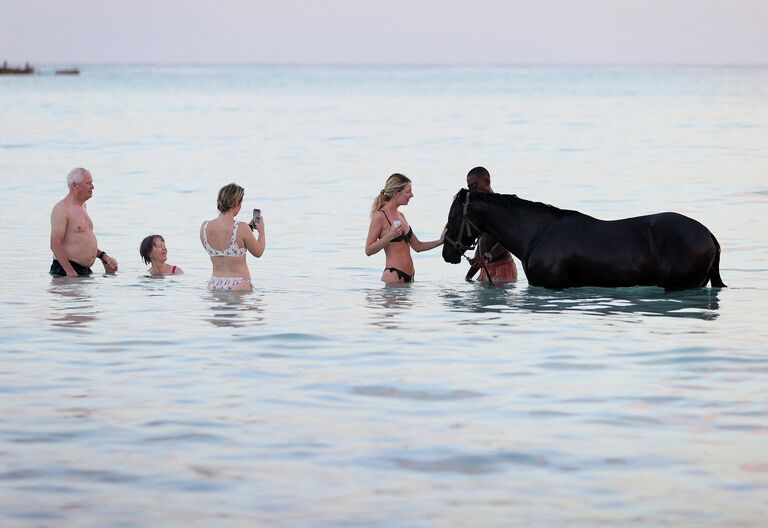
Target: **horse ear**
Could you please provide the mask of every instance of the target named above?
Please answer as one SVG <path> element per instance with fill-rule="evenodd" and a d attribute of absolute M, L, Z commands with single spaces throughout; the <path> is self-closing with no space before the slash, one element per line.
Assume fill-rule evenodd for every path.
<path fill-rule="evenodd" d="M 456 198 L 462 201 L 464 200 L 468 191 L 466 188 L 461 188 L 463 189 L 460 189 L 456 196 Z"/>

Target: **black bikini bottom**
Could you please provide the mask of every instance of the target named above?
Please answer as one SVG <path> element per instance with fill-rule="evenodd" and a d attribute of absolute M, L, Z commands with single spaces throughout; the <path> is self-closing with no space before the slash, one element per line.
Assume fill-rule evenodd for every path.
<path fill-rule="evenodd" d="M 61 265 L 58 260 L 54 259 L 51 266 L 49 273 L 54 276 L 66 276 L 67 274 L 63 267 Z M 88 276 L 92 274 L 91 268 L 83 266 L 75 262 L 70 260 L 69 263 L 71 264 L 78 276 Z"/>
<path fill-rule="evenodd" d="M 388 267 L 390 268 L 385 268 L 385 271 L 389 271 L 394 272 L 398 275 L 398 277 L 406 283 L 412 283 L 415 274 L 408 274 L 398 269 L 393 267 Z"/>

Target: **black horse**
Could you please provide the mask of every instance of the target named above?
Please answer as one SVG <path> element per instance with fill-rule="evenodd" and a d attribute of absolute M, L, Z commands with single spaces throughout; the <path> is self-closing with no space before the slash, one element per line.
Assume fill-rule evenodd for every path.
<path fill-rule="evenodd" d="M 559 209 L 550 205 L 525 200 L 513 195 L 470 192 L 462 188 L 454 198 L 448 217 L 448 229 L 443 250 L 443 260 L 455 264 L 460 262 L 462 254 L 472 247 L 480 233 L 488 232 L 520 260 L 530 285 L 556 289 L 585 286 L 618 287 L 622 286 L 655 285 L 674 290 L 703 287 L 710 281 L 713 287 L 725 287 L 719 273 L 720 245 L 710 231 L 697 221 L 677 213 L 669 212 L 611 221 L 599 220 L 576 211 Z"/>

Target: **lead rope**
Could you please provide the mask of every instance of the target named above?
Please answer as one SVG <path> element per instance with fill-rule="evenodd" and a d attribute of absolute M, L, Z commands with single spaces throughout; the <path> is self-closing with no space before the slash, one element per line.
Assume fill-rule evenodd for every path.
<path fill-rule="evenodd" d="M 488 278 L 488 284 L 491 285 L 493 284 L 490 273 L 485 265 L 481 265 L 481 269 L 485 271 Z M 465 258 L 470 265 L 471 266 L 472 266 L 471 259 L 467 257 L 463 252 L 461 256 Z"/>
<path fill-rule="evenodd" d="M 488 276 L 488 280 L 489 286 L 493 284 L 491 277 L 491 275 L 485 265 L 483 265 L 482 268 L 486 273 L 487 278 Z M 496 248 L 500 246 L 500 242 L 497 242 L 491 249 L 488 253 L 492 256 Z"/>
<path fill-rule="evenodd" d="M 485 272 L 488 279 L 488 285 L 490 286 L 493 284 L 490 273 L 487 268 L 485 264 L 482 267 L 482 268 Z"/>

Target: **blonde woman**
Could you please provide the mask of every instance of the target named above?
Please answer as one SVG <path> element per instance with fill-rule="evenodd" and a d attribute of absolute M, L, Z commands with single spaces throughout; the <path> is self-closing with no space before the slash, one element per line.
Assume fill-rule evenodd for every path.
<path fill-rule="evenodd" d="M 252 291 L 250 273 L 246 261 L 246 253 L 250 252 L 254 257 L 260 258 L 265 250 L 265 230 L 263 216 L 254 226 L 253 221 L 248 224 L 242 223 L 235 219 L 241 208 L 244 195 L 244 188 L 232 183 L 221 188 L 218 194 L 217 207 L 220 213 L 217 218 L 203 222 L 200 229 L 200 240 L 211 260 L 213 268 L 212 276 L 208 282 L 208 289 L 213 290 L 238 291 Z M 258 239 L 253 235 L 253 228 L 258 232 Z"/>
<path fill-rule="evenodd" d="M 413 260 L 410 253 L 411 248 L 417 252 L 427 251 L 443 244 L 446 229 L 444 229 L 439 239 L 427 242 L 420 241 L 413 231 L 404 215 L 399 211 L 399 207 L 407 205 L 413 196 L 411 180 L 402 174 L 394 173 L 387 179 L 385 185 L 373 202 L 371 210 L 371 221 L 365 248 L 366 255 L 371 256 L 384 249 L 386 261 L 381 280 L 386 283 L 413 283 L 415 272 Z"/>

